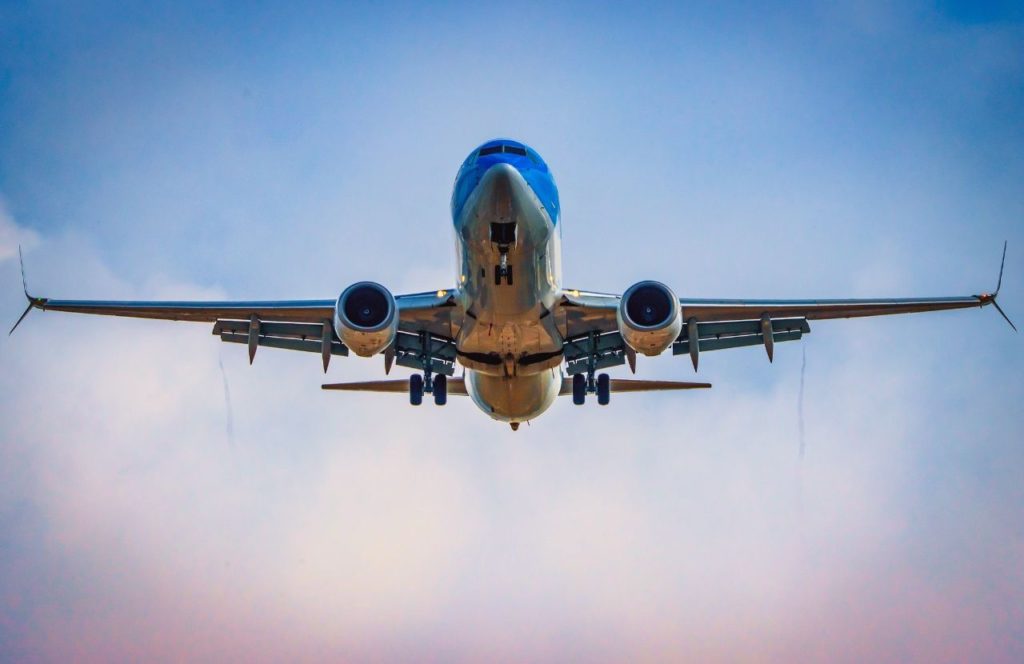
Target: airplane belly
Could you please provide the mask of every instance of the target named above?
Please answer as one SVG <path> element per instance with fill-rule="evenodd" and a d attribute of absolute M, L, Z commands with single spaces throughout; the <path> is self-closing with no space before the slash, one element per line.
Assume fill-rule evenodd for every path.
<path fill-rule="evenodd" d="M 559 239 L 553 223 L 537 197 L 517 171 L 496 166 L 490 170 L 470 197 L 456 226 L 460 267 L 460 295 L 466 316 L 456 340 L 460 363 L 472 370 L 496 376 L 509 376 L 538 374 L 560 364 L 563 341 L 551 311 L 559 292 Z"/>
<path fill-rule="evenodd" d="M 476 405 L 493 419 L 504 422 L 520 422 L 532 420 L 547 410 L 558 396 L 562 382 L 561 373 L 556 369 L 549 369 L 543 372 L 527 376 L 494 376 L 473 371 L 467 372 L 466 381 L 467 391 Z"/>

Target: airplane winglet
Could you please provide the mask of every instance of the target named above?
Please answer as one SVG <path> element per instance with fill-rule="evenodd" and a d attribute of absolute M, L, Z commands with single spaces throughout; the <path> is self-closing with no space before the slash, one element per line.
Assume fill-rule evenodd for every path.
<path fill-rule="evenodd" d="M 992 303 L 995 308 L 1011 327 L 1015 332 L 1018 332 L 1017 328 L 1007 315 L 993 298 Z"/>
<path fill-rule="evenodd" d="M 1000 306 L 997 301 L 997 297 L 999 293 L 1005 265 L 1005 260 L 1008 242 L 1004 240 L 1004 248 L 1002 256 L 999 274 L 997 282 L 997 287 L 993 293 L 989 295 L 982 296 L 982 302 L 990 301 L 999 314 L 1002 316 L 1015 332 L 1018 332 L 1017 328 Z"/>
<path fill-rule="evenodd" d="M 1004 248 L 1002 256 L 999 274 L 997 283 L 997 287 L 992 295 L 994 299 L 999 293 L 1004 270 L 1006 253 L 1007 249 L 1008 241 L 1004 240 Z"/>
<path fill-rule="evenodd" d="M 8 336 L 11 336 L 17 327 L 18 327 L 28 314 L 35 306 L 35 302 L 30 300 L 29 304 L 23 313 L 14 325 L 9 331 Z"/>
<path fill-rule="evenodd" d="M 20 244 L 18 249 L 19 259 L 24 294 L 29 303 L 26 309 L 14 325 L 9 331 L 9 337 L 21 323 L 32 309 L 43 304 L 43 299 L 39 298 L 35 298 L 30 295 L 28 291 L 22 250 Z"/>
<path fill-rule="evenodd" d="M 19 262 L 21 275 L 23 287 L 23 291 L 27 299 L 32 300 L 28 293 L 27 284 L 27 280 L 25 274 L 24 262 L 23 257 L 23 253 L 20 245 L 18 246 Z"/>

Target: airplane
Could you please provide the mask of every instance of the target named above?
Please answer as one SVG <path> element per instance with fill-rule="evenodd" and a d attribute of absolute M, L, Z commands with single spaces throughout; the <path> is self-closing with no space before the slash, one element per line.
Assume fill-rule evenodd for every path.
<path fill-rule="evenodd" d="M 762 344 L 771 362 L 775 343 L 798 340 L 810 331 L 808 321 L 994 306 L 1016 332 L 1016 328 L 996 302 L 1005 262 L 1006 243 L 995 292 L 968 296 L 888 299 L 756 300 L 679 298 L 666 284 L 648 280 L 631 285 L 621 296 L 562 287 L 561 264 L 561 207 L 555 182 L 547 164 L 534 149 L 516 140 L 494 139 L 473 150 L 458 169 L 450 205 L 456 240 L 456 283 L 428 292 L 394 295 L 378 282 L 362 281 L 346 287 L 337 299 L 278 301 L 101 301 L 54 299 L 30 296 L 21 271 L 28 307 L 15 324 L 12 333 L 32 309 L 142 318 L 213 323 L 213 333 L 225 342 L 247 345 L 250 364 L 260 346 L 321 354 L 325 374 L 332 356 L 383 356 L 386 375 L 395 364 L 416 371 L 408 379 L 323 384 L 325 390 L 407 393 L 411 405 L 420 406 L 426 393 L 441 407 L 449 395 L 469 397 L 485 414 L 516 429 L 546 412 L 559 396 L 570 395 L 577 406 L 594 394 L 599 405 L 609 405 L 611 393 L 710 388 L 710 383 L 619 379 L 598 371 L 626 364 L 635 373 L 637 355 L 689 355 L 695 372 L 702 352 Z M 463 376 L 455 379 L 456 364 L 463 366 Z"/>

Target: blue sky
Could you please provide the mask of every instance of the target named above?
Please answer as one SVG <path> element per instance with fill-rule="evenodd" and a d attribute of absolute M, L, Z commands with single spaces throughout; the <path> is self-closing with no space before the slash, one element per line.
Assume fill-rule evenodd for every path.
<path fill-rule="evenodd" d="M 242 348 L 223 348 L 204 326 L 33 314 L 0 350 L 0 649 L 20 659 L 145 658 L 622 660 L 1019 661 L 1023 655 L 1022 343 L 991 310 L 814 324 L 804 344 L 780 346 L 772 366 L 756 348 L 702 357 L 700 377 L 716 384 L 707 394 L 619 398 L 608 409 L 562 405 L 515 435 L 462 402 L 414 411 L 398 398 L 322 394 L 318 360 L 266 349 L 249 368 Z M 449 287 L 454 273 L 448 204 L 455 171 L 471 148 L 494 135 L 523 139 L 546 157 L 561 190 L 566 285 L 614 292 L 651 277 L 693 297 L 833 297 L 968 294 L 994 288 L 1002 240 L 1010 243 L 1001 304 L 1024 322 L 1024 18 L 1017 6 L 967 4 L 699 5 L 346 6 L 30 5 L 0 5 L 0 285 L 0 317 L 13 322 L 23 307 L 15 247 L 24 244 L 32 290 L 61 297 L 332 298 L 353 281 L 372 278 L 399 292 Z M 380 363 L 353 359 L 331 365 L 330 380 L 377 377 Z M 640 361 L 648 377 L 692 376 L 684 357 Z M 806 351 L 805 458 L 799 459 L 797 404 L 802 349 Z"/>

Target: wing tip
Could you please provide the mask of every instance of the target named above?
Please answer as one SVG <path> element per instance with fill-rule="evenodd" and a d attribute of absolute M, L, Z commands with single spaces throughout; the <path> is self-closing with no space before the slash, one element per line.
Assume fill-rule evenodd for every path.
<path fill-rule="evenodd" d="M 1005 261 L 1008 244 L 1008 240 L 1004 240 L 1004 244 L 998 276 L 996 289 L 991 293 L 985 293 L 975 296 L 979 299 L 980 306 L 984 307 L 989 304 L 993 305 L 996 310 L 1007 323 L 1008 323 L 1015 333 L 1019 331 L 1015 325 L 998 303 L 997 298 L 1000 291 L 1005 265 Z"/>
<path fill-rule="evenodd" d="M 1007 251 L 1008 244 L 1008 240 L 1004 240 L 1004 246 L 1002 254 L 1001 263 L 997 283 L 997 287 L 993 294 L 993 298 L 998 295 L 999 291 L 1000 291 L 1002 278 L 1005 265 L 1005 259 Z"/>
<path fill-rule="evenodd" d="M 32 296 L 28 290 L 24 263 L 22 246 L 18 244 L 18 253 L 20 270 L 24 295 L 29 304 L 9 331 L 8 336 L 11 336 L 33 308 L 43 308 L 46 302 L 46 298 L 37 298 Z"/>

